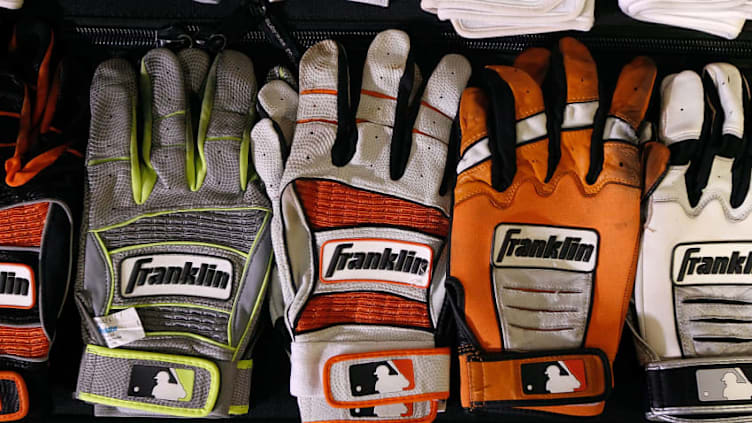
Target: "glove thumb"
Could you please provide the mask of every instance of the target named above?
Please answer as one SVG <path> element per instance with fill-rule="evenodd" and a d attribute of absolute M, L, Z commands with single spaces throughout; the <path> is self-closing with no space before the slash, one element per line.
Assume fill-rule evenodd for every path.
<path fill-rule="evenodd" d="M 279 186 L 284 168 L 284 163 L 289 152 L 290 143 L 294 133 L 298 103 L 298 93 L 283 80 L 273 80 L 263 86 L 259 92 L 258 99 L 259 114 L 263 117 L 254 127 L 251 132 L 252 158 L 258 174 L 266 187 L 267 193 L 273 200 L 279 197 Z"/>

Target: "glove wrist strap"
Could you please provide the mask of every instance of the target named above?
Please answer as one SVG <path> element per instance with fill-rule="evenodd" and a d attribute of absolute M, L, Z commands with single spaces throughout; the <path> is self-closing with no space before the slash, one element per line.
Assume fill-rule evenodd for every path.
<path fill-rule="evenodd" d="M 647 416 L 652 420 L 676 420 L 675 416 L 728 415 L 745 413 L 747 420 L 752 412 L 752 357 L 715 357 L 704 359 L 692 359 L 670 360 L 650 363 L 646 365 L 647 380 L 650 409 Z M 695 417 L 690 421 L 699 421 Z"/>
<path fill-rule="evenodd" d="M 0 371 L 0 422 L 15 421 L 23 418 L 28 414 L 29 408 L 29 402 L 28 391 L 24 380 L 19 373 L 12 371 Z"/>
<path fill-rule="evenodd" d="M 184 417 L 228 416 L 247 413 L 251 378 L 251 360 L 232 362 L 213 362 L 202 358 L 124 349 L 113 349 L 87 344 L 81 363 L 76 393 L 77 399 L 96 404 L 124 409 L 126 415 L 141 414 L 147 415 L 160 414 Z"/>
<path fill-rule="evenodd" d="M 461 352 L 459 356 L 460 366 L 460 376 L 463 407 L 474 409 L 499 409 L 513 407 L 529 407 L 595 403 L 605 400 L 611 390 L 612 383 L 610 364 L 604 353 L 596 348 L 566 351 L 552 352 L 480 354 L 472 352 Z M 489 378 L 485 375 L 510 375 L 509 378 Z"/>
<path fill-rule="evenodd" d="M 359 345 L 341 349 L 332 355 L 318 350 L 317 343 L 303 344 L 293 344 L 291 359 L 293 368 L 292 392 L 298 399 L 303 422 L 325 420 L 329 421 L 354 420 L 367 418 L 382 422 L 423 422 L 432 421 L 438 410 L 440 401 L 449 397 L 450 350 L 446 348 L 414 348 L 353 352 L 365 346 Z M 295 375 L 305 371 L 305 367 L 320 378 L 301 383 L 296 380 Z M 388 345 L 378 343 L 357 343 L 378 348 Z"/>

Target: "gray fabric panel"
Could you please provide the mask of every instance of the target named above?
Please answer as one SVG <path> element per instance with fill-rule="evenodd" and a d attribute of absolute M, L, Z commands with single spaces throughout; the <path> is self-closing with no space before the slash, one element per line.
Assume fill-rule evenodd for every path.
<path fill-rule="evenodd" d="M 229 315 L 211 310 L 187 307 L 141 307 L 137 310 L 145 332 L 168 331 L 187 332 L 205 337 L 224 344 L 228 342 L 226 330 L 221 330 L 227 326 Z"/>
<path fill-rule="evenodd" d="M 674 291 L 677 323 L 683 352 L 686 357 L 748 355 L 752 353 L 752 287 L 737 285 L 708 285 L 704 286 L 675 286 Z"/>
<path fill-rule="evenodd" d="M 234 387 L 229 406 L 239 405 L 241 406 L 249 404 L 252 371 L 253 369 L 236 369 Z"/>
<path fill-rule="evenodd" d="M 84 352 L 78 378 L 77 393 L 88 393 L 107 397 L 172 407 L 193 408 L 202 408 L 208 397 L 210 385 L 210 373 L 203 369 L 174 363 L 148 360 L 131 360 L 120 358 L 104 357 Z M 133 397 L 128 395 L 128 391 L 131 369 L 134 365 L 159 366 L 190 369 L 194 369 L 194 381 L 193 394 L 190 400 L 185 402 L 173 401 L 142 397 Z"/>
<path fill-rule="evenodd" d="M 257 234 L 260 238 L 249 264 L 236 304 L 235 311 L 232 322 L 232 336 L 233 344 L 237 345 L 244 332 L 259 297 L 265 294 L 265 287 L 264 283 L 272 251 L 271 238 L 268 224 L 262 233 Z M 245 345 L 240 345 L 240 349 L 245 349 Z M 246 345 L 251 339 L 246 339 Z M 255 316 L 256 321 L 259 316 Z M 255 321 L 251 323 L 255 326 Z"/>
<path fill-rule="evenodd" d="M 178 336 L 150 336 L 127 344 L 126 348 L 180 355 L 194 356 L 207 358 L 216 362 L 232 360 L 234 351 L 191 338 Z M 214 328 L 216 331 L 223 330 Z"/>
<path fill-rule="evenodd" d="M 551 270 L 535 269 L 493 268 L 493 275 L 496 294 L 497 307 L 506 349 L 522 351 L 528 351 L 575 348 L 581 346 L 585 332 L 590 306 L 592 286 L 592 274 Z"/>
<path fill-rule="evenodd" d="M 85 299 L 86 305 L 92 308 L 95 315 L 100 316 L 103 314 L 107 304 L 110 284 L 112 283 L 105 259 L 100 247 L 93 235 L 87 234 L 85 240 L 84 260 L 86 272 L 83 275 L 83 290 L 79 290 L 78 296 Z"/>
<path fill-rule="evenodd" d="M 258 230 L 267 212 L 256 210 L 236 210 L 232 211 L 216 211 L 176 213 L 142 218 L 130 225 L 112 229 L 99 233 L 108 249 L 114 249 L 141 244 L 176 241 L 186 241 L 210 243 L 231 247 L 241 251 L 248 252 L 252 245 Z"/>

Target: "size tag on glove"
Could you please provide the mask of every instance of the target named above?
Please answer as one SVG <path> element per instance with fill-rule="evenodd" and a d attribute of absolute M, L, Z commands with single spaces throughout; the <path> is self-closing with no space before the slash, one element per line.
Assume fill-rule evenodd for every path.
<path fill-rule="evenodd" d="M 93 317 L 98 326 L 99 331 L 109 348 L 115 348 L 146 337 L 139 317 L 135 308 L 131 307 L 116 313 L 100 317 Z"/>

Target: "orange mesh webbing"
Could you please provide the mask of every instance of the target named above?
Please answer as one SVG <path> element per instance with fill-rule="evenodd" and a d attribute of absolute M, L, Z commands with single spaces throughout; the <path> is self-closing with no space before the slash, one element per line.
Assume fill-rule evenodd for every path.
<path fill-rule="evenodd" d="M 49 208 L 49 203 L 38 203 L 0 210 L 0 245 L 5 246 L 30 247 L 39 247 Z"/>
<path fill-rule="evenodd" d="M 28 358 L 41 358 L 47 355 L 49 348 L 49 341 L 42 328 L 21 328 L 0 326 L 0 354 L 5 355 L 11 355 Z"/>
<path fill-rule="evenodd" d="M 321 180 L 296 180 L 295 187 L 308 218 L 314 230 L 369 224 L 401 226 L 444 238 L 448 231 L 448 219 L 439 210 L 407 201 L 350 187 L 336 182 Z"/>
<path fill-rule="evenodd" d="M 318 295 L 311 298 L 306 305 L 296 325 L 296 331 L 301 332 L 315 330 L 338 324 L 373 324 L 395 326 L 404 326 L 426 328 L 430 327 L 427 305 L 421 302 L 410 300 L 389 294 L 369 292 L 349 292 L 342 293 Z"/>

